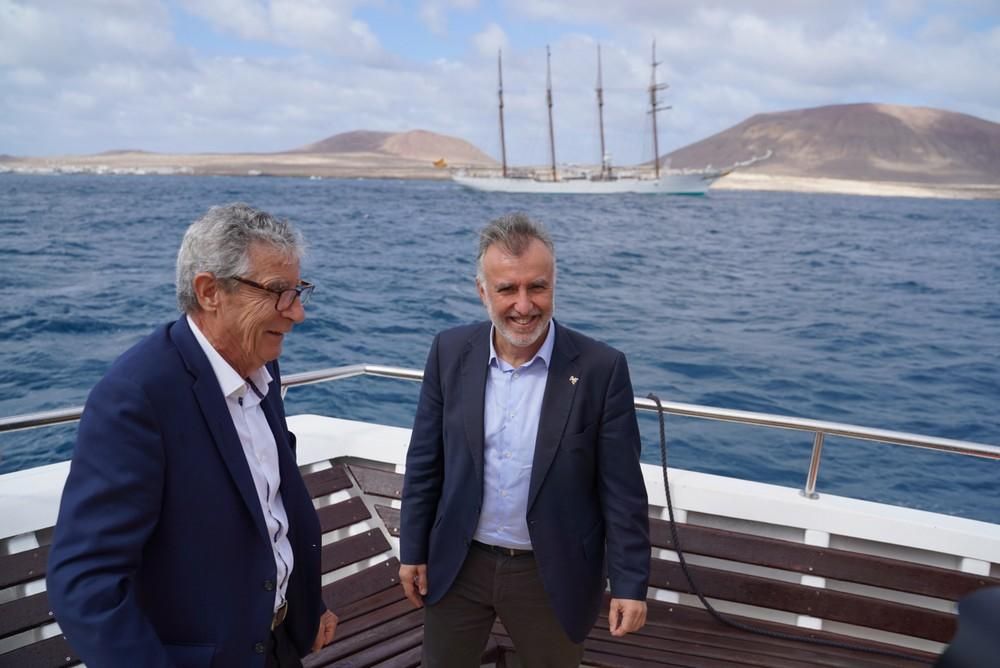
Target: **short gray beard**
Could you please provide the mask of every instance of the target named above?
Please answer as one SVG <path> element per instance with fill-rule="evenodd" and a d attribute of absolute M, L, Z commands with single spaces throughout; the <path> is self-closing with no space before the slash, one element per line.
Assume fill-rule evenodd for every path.
<path fill-rule="evenodd" d="M 552 308 L 548 318 L 540 322 L 536 329 L 529 333 L 524 335 L 515 335 L 509 331 L 502 316 L 499 317 L 494 311 L 491 303 L 487 299 L 486 304 L 488 315 L 496 331 L 507 341 L 513 346 L 521 348 L 528 347 L 537 342 L 540 337 L 546 332 L 546 329 L 554 316 L 555 308 L 555 301 L 553 297 Z"/>

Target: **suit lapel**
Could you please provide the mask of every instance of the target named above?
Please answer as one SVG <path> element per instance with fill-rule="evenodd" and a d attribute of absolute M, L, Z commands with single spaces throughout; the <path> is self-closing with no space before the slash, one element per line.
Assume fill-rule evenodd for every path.
<path fill-rule="evenodd" d="M 483 483 L 484 457 L 484 408 L 486 379 L 488 374 L 490 326 L 487 322 L 483 327 L 479 328 L 468 341 L 461 359 L 461 393 L 462 411 L 465 423 L 466 439 L 474 465 L 474 469 L 481 487 Z"/>
<path fill-rule="evenodd" d="M 580 375 L 577 362 L 578 352 L 575 345 L 562 327 L 556 326 L 552 358 L 548 371 L 535 446 L 529 490 L 527 509 L 531 508 L 560 444 L 573 402 L 577 384 L 569 380 L 571 376 L 576 377 Z"/>
<path fill-rule="evenodd" d="M 260 534 L 265 540 L 269 540 L 260 504 L 246 458 L 223 395 L 211 365 L 190 329 L 186 316 L 182 316 L 172 329 L 171 336 L 188 369 L 195 378 L 192 388 L 210 430 L 213 441 L 219 452 L 233 481 L 249 511 Z"/>

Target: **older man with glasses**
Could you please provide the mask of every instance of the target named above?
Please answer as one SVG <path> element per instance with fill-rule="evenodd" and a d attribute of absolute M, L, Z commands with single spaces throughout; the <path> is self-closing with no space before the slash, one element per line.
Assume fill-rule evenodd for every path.
<path fill-rule="evenodd" d="M 295 438 L 286 426 L 277 360 L 285 337 L 305 316 L 304 306 L 315 286 L 300 279 L 301 240 L 289 223 L 241 203 L 213 208 L 186 231 L 177 259 L 177 300 L 183 316 L 159 328 L 120 357 L 91 392 L 80 423 L 70 472 L 63 494 L 48 567 L 48 596 L 63 632 L 84 663 L 100 667 L 233 666 L 276 667 L 301 666 L 300 657 L 332 641 L 337 620 L 321 598 L 319 521 L 295 462 Z"/>

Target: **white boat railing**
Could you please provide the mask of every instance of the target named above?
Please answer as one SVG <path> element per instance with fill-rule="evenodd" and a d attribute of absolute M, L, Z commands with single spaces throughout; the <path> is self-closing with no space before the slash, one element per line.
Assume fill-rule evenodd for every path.
<path fill-rule="evenodd" d="M 813 446 L 805 485 L 801 493 L 810 498 L 817 498 L 816 487 L 825 436 L 836 436 L 988 459 L 1000 460 L 1000 446 L 865 427 L 849 424 L 660 400 L 665 414 L 808 432 L 813 433 Z M 282 382 L 282 396 L 292 387 L 326 382 L 361 376 L 371 376 L 419 381 L 424 377 L 421 371 L 407 368 L 369 364 L 357 364 L 287 375 Z M 84 407 L 68 408 L 0 418 L 0 433 L 69 423 L 79 420 Z M 654 400 L 636 397 L 635 402 L 636 410 L 657 412 Z"/>

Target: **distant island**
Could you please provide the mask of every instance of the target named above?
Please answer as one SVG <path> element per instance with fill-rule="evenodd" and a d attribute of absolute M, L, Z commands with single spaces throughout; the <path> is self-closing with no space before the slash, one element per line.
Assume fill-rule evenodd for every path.
<path fill-rule="evenodd" d="M 839 105 L 756 115 L 729 129 L 666 155 L 674 168 L 732 164 L 734 156 L 774 152 L 769 159 L 738 170 L 717 184 L 715 188 L 784 190 L 925 196 L 1000 198 L 1000 124 L 959 113 L 920 107 L 863 103 Z"/>
<path fill-rule="evenodd" d="M 828 106 L 756 115 L 729 129 L 665 155 L 662 163 L 677 168 L 723 167 L 770 152 L 770 158 L 736 170 L 716 183 L 712 190 L 737 189 L 966 198 L 1000 198 L 1000 125 L 964 114 L 927 108 L 865 103 Z M 304 146 L 277 153 L 195 154 L 164 154 L 138 150 L 114 150 L 87 156 L 23 157 L 0 155 L 0 171 L 122 174 L 183 174 L 360 178 L 449 179 L 451 168 L 495 168 L 498 162 L 465 140 L 423 130 L 392 133 L 360 130 L 338 134 Z"/>

